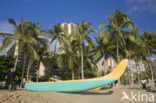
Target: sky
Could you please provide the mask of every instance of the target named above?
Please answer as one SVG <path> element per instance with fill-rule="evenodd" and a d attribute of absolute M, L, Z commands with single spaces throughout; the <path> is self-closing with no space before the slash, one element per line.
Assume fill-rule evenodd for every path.
<path fill-rule="evenodd" d="M 8 23 L 8 18 L 13 18 L 18 24 L 19 22 L 21 17 L 25 20 L 30 20 L 37 23 L 43 24 L 42 29 L 46 30 L 50 28 L 56 23 L 61 23 L 65 22 L 68 23 L 73 22 L 80 23 L 82 19 L 86 22 L 90 22 L 93 24 L 93 28 L 98 30 L 101 30 L 97 27 L 101 24 L 108 24 L 109 22 L 108 17 L 108 13 L 113 14 L 113 12 L 117 9 L 121 11 L 125 11 L 130 17 L 132 19 L 130 20 L 135 22 L 137 27 L 140 31 L 142 34 L 144 31 L 151 30 L 155 32 L 156 32 L 156 0 L 0 0 L 0 32 L 2 32 L 13 33 L 15 30 L 13 26 Z M 91 34 L 91 38 L 92 38 L 98 34 Z M 49 48 L 53 49 L 54 45 L 53 45 Z M 0 39 L 2 42 L 2 37 Z"/>

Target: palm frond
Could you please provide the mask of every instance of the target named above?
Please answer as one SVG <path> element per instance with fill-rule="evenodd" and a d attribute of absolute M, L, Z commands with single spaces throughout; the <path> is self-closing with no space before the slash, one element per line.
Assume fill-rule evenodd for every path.
<path fill-rule="evenodd" d="M 0 48 L 0 52 L 1 52 L 7 47 L 14 41 L 17 39 L 16 35 L 14 34 L 10 36 L 5 38 L 4 39 L 2 42 L 2 46 Z"/>
<path fill-rule="evenodd" d="M 10 18 L 8 19 L 9 23 L 11 23 L 16 29 L 17 27 L 17 25 L 13 18 Z"/>

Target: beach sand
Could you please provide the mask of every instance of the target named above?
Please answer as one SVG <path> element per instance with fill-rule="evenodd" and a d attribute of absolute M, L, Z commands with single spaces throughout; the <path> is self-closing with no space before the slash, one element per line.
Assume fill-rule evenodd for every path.
<path fill-rule="evenodd" d="M 19 90 L 8 92 L 10 91 L 4 90 L 0 90 L 0 103 L 138 103 L 138 101 L 131 101 L 125 100 L 121 101 L 121 99 L 123 95 L 123 91 L 124 91 L 129 95 L 127 96 L 131 95 L 132 90 L 135 94 L 144 94 L 142 93 L 148 94 L 146 95 L 152 94 L 155 96 L 154 101 L 150 102 L 145 100 L 140 102 L 141 103 L 156 103 L 156 93 L 149 92 L 143 91 L 145 90 L 127 89 L 106 89 L 108 90 L 90 91 L 81 92 L 73 93 L 64 93 L 46 92 L 35 92 L 23 90 Z"/>

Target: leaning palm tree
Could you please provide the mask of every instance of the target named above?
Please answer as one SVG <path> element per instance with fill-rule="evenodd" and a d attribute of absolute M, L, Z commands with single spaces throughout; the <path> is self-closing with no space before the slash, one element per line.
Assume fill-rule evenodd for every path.
<path fill-rule="evenodd" d="M 4 40 L 2 42 L 2 46 L 0 48 L 0 52 L 1 52 L 10 45 L 10 44 L 15 43 L 15 45 L 18 49 L 20 46 L 22 41 L 27 40 L 29 39 L 30 41 L 28 42 L 35 43 L 37 42 L 32 38 L 31 37 L 26 35 L 27 34 L 27 30 L 28 30 L 31 23 L 29 20 L 25 21 L 21 18 L 20 23 L 21 24 L 15 24 L 17 23 L 13 20 L 15 19 L 10 18 L 9 20 L 8 18 L 9 23 L 10 23 L 14 26 L 16 31 L 15 32 L 11 34 L 12 33 L 0 33 L 0 35 L 4 35 L 3 36 L 5 35 Z M 17 50 L 15 65 L 14 63 L 14 68 L 16 71 L 16 67 L 18 62 L 19 51 L 17 48 L 16 52 Z"/>
<path fill-rule="evenodd" d="M 54 24 L 53 28 L 52 29 L 49 29 L 49 32 L 51 35 L 48 37 L 51 38 L 51 45 L 55 41 L 54 55 L 56 53 L 56 45 L 57 45 L 57 41 L 59 42 L 59 45 L 63 39 L 64 35 L 63 35 L 63 28 L 62 28 L 60 23 Z M 56 40 L 56 41 L 55 40 Z"/>
<path fill-rule="evenodd" d="M 89 29 L 92 28 L 92 24 L 90 23 L 86 23 L 82 20 L 80 25 L 77 24 L 78 33 L 80 37 L 79 36 L 80 40 L 79 38 L 80 43 L 81 55 L 81 76 L 83 80 L 84 78 L 84 61 L 83 54 L 84 50 L 83 52 L 84 48 L 84 40 L 86 40 L 87 41 L 89 45 L 93 45 L 93 44 L 92 40 L 89 36 L 90 33 L 94 33 L 98 32 L 94 29 Z"/>

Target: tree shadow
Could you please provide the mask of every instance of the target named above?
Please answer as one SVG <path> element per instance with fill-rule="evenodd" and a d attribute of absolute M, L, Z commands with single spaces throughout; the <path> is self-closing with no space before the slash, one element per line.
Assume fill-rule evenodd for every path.
<path fill-rule="evenodd" d="M 75 94 L 88 95 L 109 95 L 113 94 L 113 91 L 111 90 L 108 91 L 103 93 L 95 91 L 87 91 L 77 92 L 73 92 L 69 94 Z"/>

